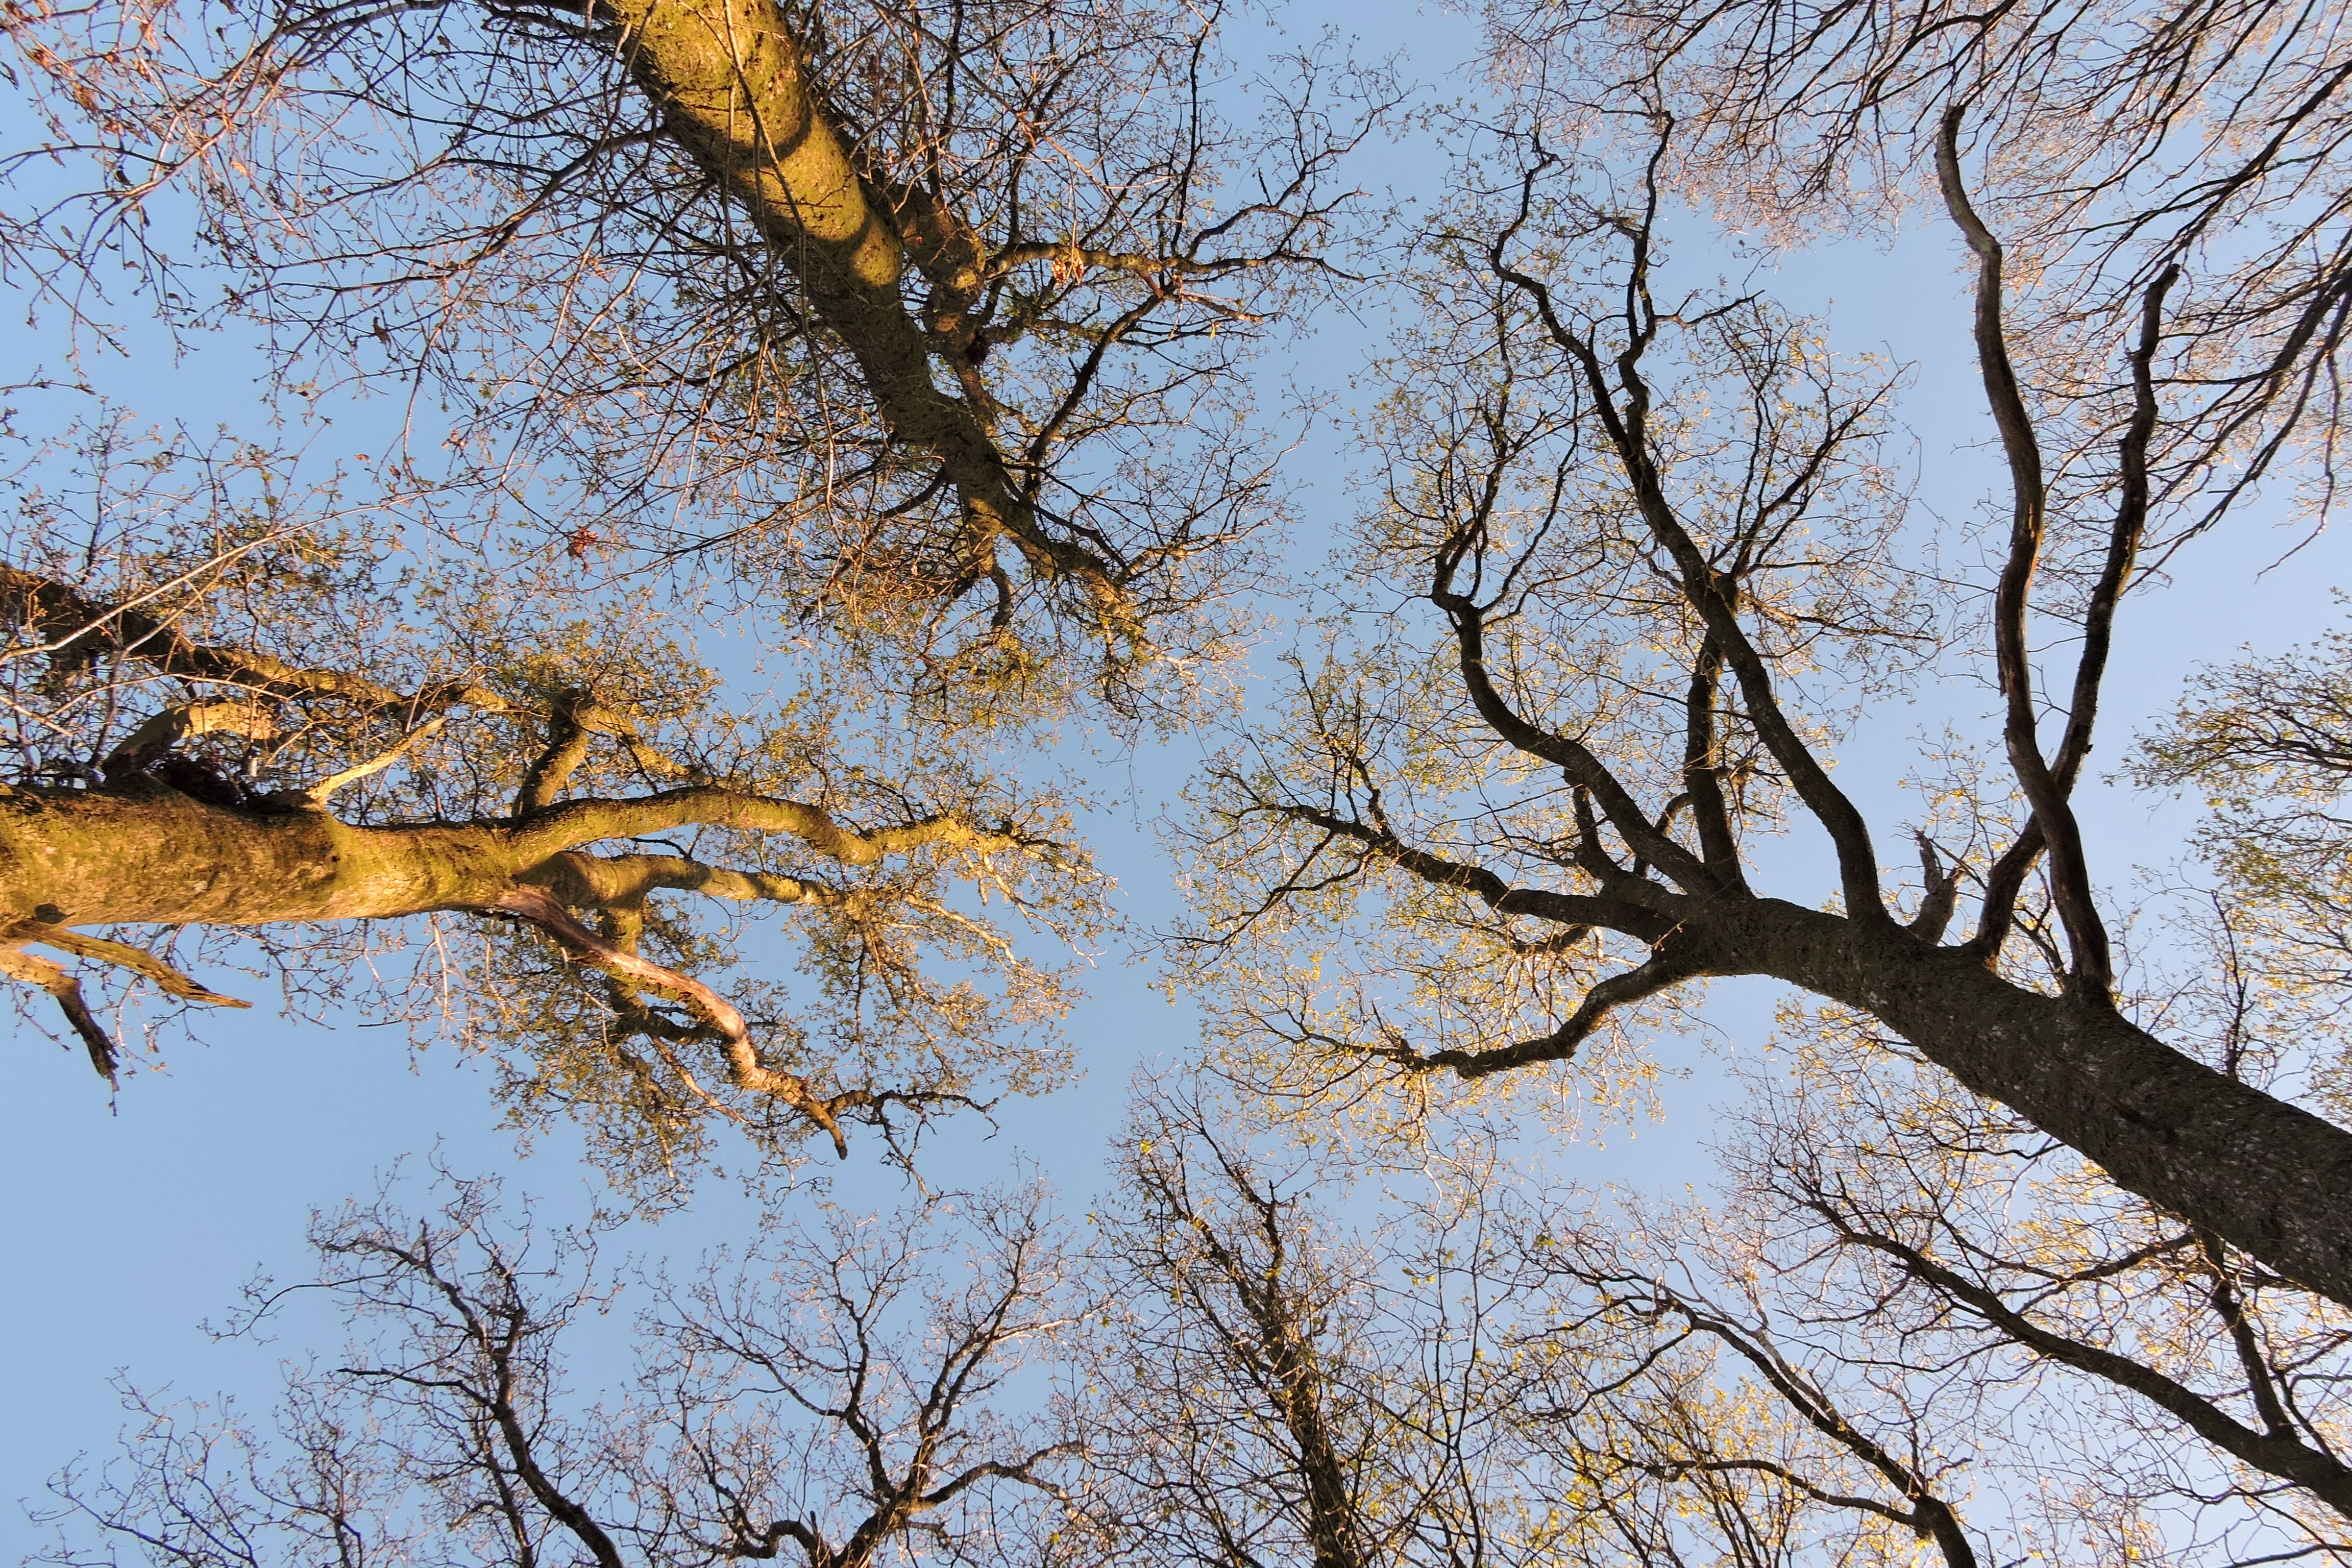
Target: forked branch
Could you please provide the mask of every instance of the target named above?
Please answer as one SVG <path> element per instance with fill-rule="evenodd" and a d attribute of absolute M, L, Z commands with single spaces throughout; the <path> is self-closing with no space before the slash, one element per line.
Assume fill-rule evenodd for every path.
<path fill-rule="evenodd" d="M 168 994 L 204 1005 L 245 1009 L 248 1002 L 210 991 L 153 954 L 133 945 L 95 937 L 42 921 L 20 921 L 0 937 L 0 974 L 47 992 L 58 1002 L 70 1026 L 85 1044 L 95 1069 L 113 1087 L 119 1088 L 119 1048 L 89 1010 L 77 977 L 55 963 L 23 951 L 22 943 L 37 942 L 81 957 L 110 963 L 151 980 Z"/>
<path fill-rule="evenodd" d="M 2041 447 L 2006 340 L 2003 247 L 1972 206 L 1959 162 L 1958 136 L 1965 110 L 1955 104 L 1942 117 L 1936 162 L 1946 207 L 1979 260 L 1973 331 L 1987 402 L 2000 437 L 2010 476 L 2012 521 L 2008 553 L 1996 588 L 1994 612 L 1997 672 L 2005 707 L 2004 741 L 2011 766 L 2033 814 L 2035 831 L 2051 858 L 2053 893 L 2071 949 L 2068 989 L 2085 998 L 2112 1001 L 2113 974 L 2109 941 L 2091 889 L 2079 825 L 2063 784 L 2042 751 L 2038 734 L 2028 626 L 2032 578 L 2040 562 L 2047 523 L 2047 489 Z M 2127 505 L 2117 519 L 2121 552 L 2110 551 L 2111 594 L 2121 593 L 2139 526 Z M 1996 884 L 2012 900 L 2025 867 Z M 2104 620 L 2095 647 L 2102 667 L 2106 648 Z M 2096 673 L 2085 668 L 2092 693 L 2096 691 Z M 2090 716 L 2084 712 L 2084 751 Z"/>
<path fill-rule="evenodd" d="M 77 978 L 58 964 L 13 947 L 0 947 L 0 974 L 47 992 L 57 1001 L 68 1024 L 84 1043 L 93 1068 L 113 1088 L 120 1088 L 117 1051 L 113 1042 L 89 1011 Z"/>
<path fill-rule="evenodd" d="M 631 986 L 670 998 L 685 1007 L 715 1038 L 726 1061 L 729 1079 L 740 1090 L 769 1096 L 792 1107 L 830 1135 L 840 1157 L 847 1158 L 847 1143 L 835 1114 L 838 1102 L 815 1094 L 803 1078 L 761 1064 L 742 1014 L 716 991 L 688 975 L 635 954 L 585 927 L 562 905 L 541 889 L 527 886 L 511 889 L 488 911 L 518 916 L 546 931 L 575 960 L 607 973 Z"/>

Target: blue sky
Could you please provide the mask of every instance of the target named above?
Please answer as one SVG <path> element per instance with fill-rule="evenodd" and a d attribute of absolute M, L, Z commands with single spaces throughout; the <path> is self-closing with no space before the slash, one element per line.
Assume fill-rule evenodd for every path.
<path fill-rule="evenodd" d="M 394 1032 L 290 1025 L 259 1011 L 212 1025 L 213 1044 L 173 1048 L 167 1071 L 141 1071 L 111 1106 L 80 1055 L 15 1028 L 0 1110 L 0 1338 L 15 1353 L 0 1360 L 0 1549 L 35 1544 L 12 1500 L 38 1496 L 46 1477 L 78 1452 L 103 1453 L 120 1423 L 106 1381 L 118 1371 L 194 1395 L 228 1389 L 266 1406 L 283 1345 L 215 1344 L 199 1329 L 254 1271 L 299 1272 L 305 1215 L 370 1186 L 379 1173 L 436 1147 L 459 1171 L 515 1170 L 514 1184 L 566 1208 L 592 1202 L 596 1182 L 562 1137 L 547 1139 L 518 1167 L 482 1068 L 445 1045 L 412 1057 Z M 1904 416 L 1922 438 L 1923 496 L 1949 517 L 1976 505 L 1989 430 L 1978 405 L 1953 243 L 1926 227 L 1892 248 L 1851 242 L 1787 261 L 1770 284 L 1792 304 L 1829 315 L 1842 347 L 1878 349 L 1920 367 Z M 2173 568 L 2182 586 L 2147 595 L 2126 616 L 2097 769 L 2121 762 L 2126 736 L 2172 700 L 2188 669 L 2248 644 L 2271 651 L 2313 636 L 2335 618 L 2329 591 L 2352 578 L 2338 538 L 2324 537 L 2280 570 L 2262 574 L 2294 539 L 2243 521 L 2192 547 Z M 1116 948 L 1105 954 L 1071 1029 L 1088 1076 L 1052 1100 L 1007 1106 L 995 1133 L 968 1122 L 935 1143 L 929 1170 L 947 1184 L 982 1179 L 1024 1157 L 1040 1164 L 1076 1203 L 1091 1189 L 1136 1063 L 1181 1058 L 1195 1043 L 1192 1016 L 1151 987 L 1152 970 Z M 1690 1042 L 1665 1042 L 1661 1054 L 1689 1075 L 1666 1084 L 1667 1124 L 1559 1153 L 1558 1170 L 1580 1179 L 1674 1184 L 1697 1173 L 1711 1092 L 1708 1055 Z M 1175 910 L 1150 817 L 1181 788 L 1198 750 L 1177 742 L 1121 763 L 1139 799 L 1094 823 L 1095 839 L 1139 924 L 1163 923 Z M 1990 709 L 1990 693 L 1974 681 L 1931 689 L 1874 711 L 1841 762 L 1843 779 L 1890 822 L 1915 738 Z M 147 416 L 214 418 L 250 398 L 255 361 L 226 340 L 185 360 L 96 367 Z M 2188 808 L 2094 783 L 2084 816 L 2095 865 L 2111 883 L 2177 858 Z M 1402 47 L 1423 75 L 1470 47 L 1474 29 L 1465 18 L 1407 5 L 1293 6 L 1294 27 L 1325 14 L 1374 54 Z M 744 1233 L 758 1216 L 738 1188 L 712 1180 L 691 1208 L 635 1238 L 641 1249 L 687 1256 Z M 1295 475 L 1306 487 L 1299 554 L 1308 560 L 1348 506 L 1349 452 L 1328 430 L 1300 455 Z M 1748 984 L 1720 992 L 1711 1012 L 1733 1047 L 1753 1047 L 1769 1025 L 1769 989 Z M 1353 329 L 1330 332 L 1289 368 L 1311 383 L 1342 387 L 1365 343 Z M 862 1157 L 842 1169 L 837 1191 L 854 1203 L 888 1202 L 899 1180 Z M 1765 851 L 1774 868 L 1818 868 L 1818 847 L 1801 837 Z M 1383 177 L 1419 178 L 1428 161 L 1401 153 L 1381 163 Z M 1712 258 L 1685 250 L 1680 264 L 1706 276 Z"/>

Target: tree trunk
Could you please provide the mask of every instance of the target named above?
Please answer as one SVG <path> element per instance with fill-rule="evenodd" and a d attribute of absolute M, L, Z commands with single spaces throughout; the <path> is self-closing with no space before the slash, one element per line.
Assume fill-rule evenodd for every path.
<path fill-rule="evenodd" d="M 316 806 L 261 812 L 207 805 L 147 779 L 89 791 L 17 788 L 0 795 L 0 922 L 73 926 L 121 922 L 254 926 L 280 921 L 386 918 L 430 910 L 490 908 L 517 882 L 519 836 L 499 826 L 457 824 L 383 828 L 355 826 Z"/>
<path fill-rule="evenodd" d="M 1686 952 L 1710 973 L 1766 973 L 1874 1016 L 1972 1090 L 2004 1105 L 2096 1163 L 2116 1183 L 2165 1209 L 2207 1226 L 2280 1274 L 2349 1307 L 2352 1296 L 2352 1132 L 2191 1059 L 2149 1035 L 2106 1005 L 2030 992 L 1991 973 L 1958 949 L 1931 947 L 1890 924 L 1874 932 L 1863 922 L 1769 899 L 1742 903 L 1728 920 L 1685 926 L 1664 945 Z"/>
<path fill-rule="evenodd" d="M 698 0 L 686 5 L 652 0 L 598 0 L 598 10 L 625 29 L 621 56 L 636 87 L 658 109 L 666 132 L 742 206 L 772 253 L 799 278 L 817 314 L 854 358 L 879 414 L 898 438 L 933 455 L 961 495 L 979 531 L 974 552 L 984 556 L 990 536 L 1002 530 L 1040 574 L 1081 581 L 1108 626 L 1140 634 L 1111 568 L 1071 539 L 1048 532 L 1017 490 L 980 408 L 940 389 L 933 377 L 930 344 L 902 292 L 909 260 L 905 234 L 853 159 L 847 142 L 826 117 L 800 45 L 776 0 Z M 980 287 L 974 274 L 946 279 L 951 291 Z"/>

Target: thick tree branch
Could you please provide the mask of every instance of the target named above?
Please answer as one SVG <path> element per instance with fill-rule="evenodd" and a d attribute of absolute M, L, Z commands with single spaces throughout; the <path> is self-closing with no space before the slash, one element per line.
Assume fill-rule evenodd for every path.
<path fill-rule="evenodd" d="M 1913 935 L 1931 944 L 1939 942 L 1957 908 L 1961 866 L 1958 859 L 1948 868 L 1940 867 L 1935 846 L 1924 832 L 1914 832 L 1922 870 L 1922 899 L 1906 928 Z"/>
<path fill-rule="evenodd" d="M 1703 638 L 1687 691 L 1683 777 L 1706 866 L 1737 892 L 1748 889 L 1723 788 L 1716 719 L 1723 654 L 1712 636 Z"/>
<path fill-rule="evenodd" d="M 2086 999 L 2112 1001 L 2113 973 L 2108 938 L 2090 883 L 2078 822 L 2040 746 L 2027 625 L 2031 590 L 2046 531 L 2047 490 L 2040 443 L 2009 352 L 2004 317 L 2003 248 L 1971 205 L 1959 163 L 1958 138 L 1964 110 L 1956 104 L 1943 115 L 1937 148 L 1937 165 L 1946 206 L 1979 260 L 1973 333 L 1987 399 L 2002 443 L 2012 496 L 2011 540 L 1996 590 L 1994 611 L 1997 671 L 2005 703 L 2004 738 L 2008 755 L 2052 859 L 2053 895 L 2067 931 L 2071 953 L 2069 989 Z M 2118 515 L 2117 550 L 2109 553 L 2116 595 L 2121 591 L 2139 527 L 2128 506 Z M 2096 648 L 2104 667 L 2105 624 Z"/>
<path fill-rule="evenodd" d="M 2086 612 L 2084 646 L 2077 666 L 2067 723 L 2051 774 L 2060 794 L 2071 793 L 2091 748 L 2099 696 L 2111 646 L 2113 619 L 2144 541 L 2150 501 L 2148 449 L 2160 413 L 2154 388 L 2154 359 L 2162 342 L 2163 304 L 2180 273 L 2169 265 L 2149 285 L 2142 295 L 2140 337 L 2129 358 L 2135 406 L 2120 445 L 2118 479 L 2121 493 L 2105 561 Z M 2028 874 L 2047 842 L 2038 815 L 1997 861 L 1990 875 L 1978 930 L 1969 945 L 1990 962 L 1997 956 L 2013 921 L 2016 901 Z"/>
<path fill-rule="evenodd" d="M 503 832 L 518 869 L 535 865 L 577 846 L 605 839 L 646 837 L 688 826 L 721 826 L 743 831 L 787 833 L 839 863 L 865 868 L 892 856 L 934 847 L 960 850 L 1014 848 L 1034 853 L 1045 847 L 1010 832 L 984 829 L 962 816 L 945 815 L 887 827 L 862 830 L 847 827 L 821 808 L 797 802 L 751 795 L 710 785 L 698 785 L 631 799 L 602 798 L 574 799 L 541 811 Z"/>
<path fill-rule="evenodd" d="M 639 855 L 602 857 L 567 851 L 521 874 L 519 880 L 545 889 L 568 907 L 610 909 L 639 905 L 647 894 L 658 890 L 686 891 L 740 902 L 763 902 L 812 907 L 845 906 L 855 902 L 855 895 L 824 883 L 779 873 L 714 867 L 683 857 Z"/>
<path fill-rule="evenodd" d="M 575 693 L 561 694 L 552 706 L 545 746 L 525 774 L 515 799 L 514 813 L 519 818 L 530 816 L 552 805 L 587 755 L 593 739 L 590 731 L 579 722 L 575 710 Z"/>

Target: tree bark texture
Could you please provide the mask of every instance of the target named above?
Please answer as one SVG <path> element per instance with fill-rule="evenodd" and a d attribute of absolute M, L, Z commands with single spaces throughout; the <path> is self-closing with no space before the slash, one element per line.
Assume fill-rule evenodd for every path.
<path fill-rule="evenodd" d="M 514 821 L 371 827 L 345 823 L 323 807 L 290 805 L 277 810 L 236 809 L 197 801 L 153 780 L 135 777 L 100 790 L 16 789 L 0 795 L 0 921 L 58 925 L 137 923 L 256 926 L 287 921 L 341 921 L 494 908 L 517 887 L 539 887 L 567 904 L 598 905 L 646 890 L 604 886 L 635 867 L 569 852 L 582 843 L 698 824 L 790 833 L 843 864 L 870 864 L 890 850 L 894 837 L 933 845 L 974 840 L 985 836 L 950 820 L 864 836 L 841 827 L 815 807 L 709 788 L 679 789 L 635 800 L 575 800 Z M 716 895 L 796 902 L 790 879 L 712 871 L 700 879 L 744 881 L 746 887 L 709 886 Z"/>
<path fill-rule="evenodd" d="M 2352 1296 L 2352 1132 L 2194 1060 L 2149 1035 L 2105 1003 L 2027 991 L 1990 972 L 1963 949 L 1932 946 L 1891 925 L 1874 933 L 1856 921 L 1760 898 L 1727 921 L 1685 923 L 1660 949 L 1683 957 L 1700 973 L 1769 975 L 1875 1016 L 1975 1092 L 2002 1103 L 2095 1162 L 2121 1185 L 2168 1211 L 2197 1220 L 2285 1277 L 2349 1306 Z"/>
<path fill-rule="evenodd" d="M 599 9 L 624 29 L 623 58 L 635 85 L 659 110 L 667 133 L 742 206 L 776 258 L 798 277 L 816 313 L 852 355 L 884 421 L 898 437 L 933 455 L 964 502 L 980 554 L 998 536 L 1008 537 L 1034 572 L 1082 584 L 1108 626 L 1133 634 L 1132 612 L 1117 584 L 1115 566 L 1045 530 L 1013 480 L 980 408 L 942 390 L 933 379 L 930 342 L 901 293 L 910 258 L 908 237 L 884 195 L 865 177 L 811 83 L 803 51 L 774 0 L 600 0 Z M 934 286 L 952 297 L 979 288 L 980 246 L 951 215 L 934 211 L 915 193 L 907 193 Z"/>

